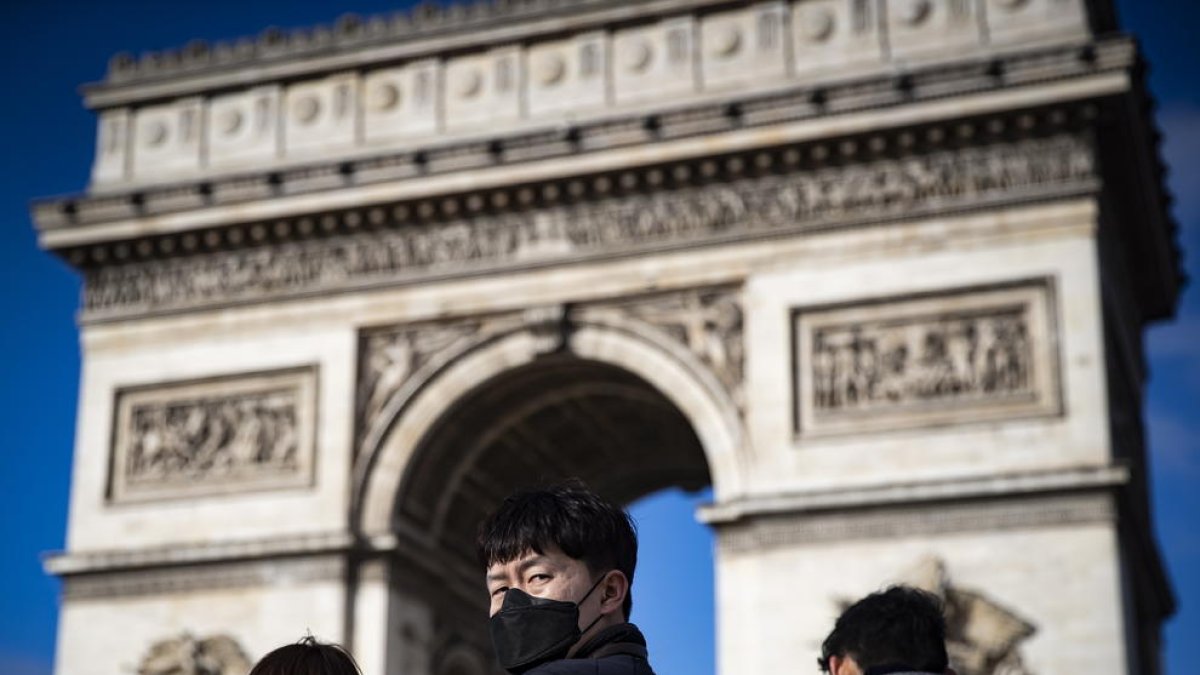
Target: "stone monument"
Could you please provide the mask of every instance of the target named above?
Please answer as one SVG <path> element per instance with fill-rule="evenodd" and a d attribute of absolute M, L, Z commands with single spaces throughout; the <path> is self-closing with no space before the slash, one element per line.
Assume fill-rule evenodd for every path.
<path fill-rule="evenodd" d="M 348 644 L 370 674 L 473 675 L 494 672 L 483 619 L 486 599 L 470 543 L 479 518 L 523 480 L 575 475 L 620 501 L 672 486 L 714 491 L 699 517 L 714 529 L 719 673 L 805 673 L 841 604 L 892 581 L 916 582 L 947 600 L 953 657 L 964 675 L 1158 674 L 1160 626 L 1175 602 L 1151 532 L 1142 413 L 1144 326 L 1172 316 L 1182 280 L 1142 63 L 1134 41 L 1120 32 L 1110 0 L 508 0 L 337 22 L 334 26 L 111 61 L 106 79 L 83 90 L 99 121 L 94 169 L 87 192 L 34 205 L 41 242 L 82 274 L 82 378 L 67 547 L 45 565 L 63 580 L 57 673 L 231 673 L 306 630 Z"/>

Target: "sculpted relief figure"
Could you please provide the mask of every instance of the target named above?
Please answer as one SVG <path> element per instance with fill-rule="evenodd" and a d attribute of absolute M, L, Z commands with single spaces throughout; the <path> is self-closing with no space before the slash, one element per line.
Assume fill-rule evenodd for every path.
<path fill-rule="evenodd" d="M 365 338 L 359 369 L 358 408 L 360 438 L 377 419 L 391 400 L 417 372 L 440 354 L 446 353 L 457 344 L 490 330 L 493 325 L 503 321 L 473 318 L 449 323 L 400 326 L 370 332 Z"/>
<path fill-rule="evenodd" d="M 899 583 L 930 593 L 941 602 L 946 625 L 945 642 L 951 665 L 959 675 L 1032 675 L 1021 655 L 1021 644 L 1036 632 L 1036 627 L 1017 613 L 977 590 L 962 587 L 954 583 L 947 571 L 945 562 L 937 557 L 929 556 L 923 558 L 899 576 Z M 839 601 L 839 607 L 842 611 L 850 605 L 850 601 Z"/>
<path fill-rule="evenodd" d="M 242 675 L 249 671 L 251 665 L 238 643 L 231 636 L 219 635 L 199 639 L 187 633 L 180 636 L 159 641 L 152 645 L 138 666 L 137 675 Z"/>
<path fill-rule="evenodd" d="M 295 468 L 298 449 L 297 423 L 294 397 L 289 391 L 191 401 L 151 403 L 136 406 L 133 411 L 125 474 L 130 482 L 155 482 L 225 475 L 244 471 L 289 470 Z"/>
<path fill-rule="evenodd" d="M 743 398 L 744 343 L 742 329 L 743 315 L 736 292 L 728 290 L 704 290 L 666 295 L 624 305 L 623 309 L 634 317 L 651 324 L 685 346 L 711 368 L 739 407 Z"/>
<path fill-rule="evenodd" d="M 373 335 L 368 341 L 366 363 L 366 376 L 364 380 L 363 419 L 373 419 L 384 406 L 388 397 L 401 386 L 412 370 L 414 357 L 411 340 L 408 334 Z"/>
<path fill-rule="evenodd" d="M 1020 654 L 1019 644 L 1034 633 L 1033 626 L 991 600 L 977 593 L 952 586 L 947 579 L 942 561 L 929 557 L 914 572 L 915 579 L 869 595 L 858 601 L 840 603 L 842 611 L 833 630 L 822 644 L 821 669 L 831 675 L 867 675 L 888 673 L 910 675 L 1031 675 Z"/>
<path fill-rule="evenodd" d="M 1033 355 L 1026 318 L 1021 309 L 984 315 L 960 315 L 901 322 L 880 322 L 819 328 L 814 335 L 811 356 L 815 407 L 820 410 L 834 411 L 877 406 L 1014 395 L 1028 392 L 1032 385 Z"/>

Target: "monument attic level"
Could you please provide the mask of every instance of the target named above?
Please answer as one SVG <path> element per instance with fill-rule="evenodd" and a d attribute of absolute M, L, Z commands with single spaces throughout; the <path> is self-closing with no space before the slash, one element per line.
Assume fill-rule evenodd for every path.
<path fill-rule="evenodd" d="M 341 19 L 334 26 L 112 61 L 106 79 L 83 89 L 98 118 L 96 155 L 87 192 L 34 204 L 40 242 L 82 273 L 83 376 L 67 550 L 46 562 L 65 581 L 57 668 L 64 674 L 155 663 L 177 646 L 252 657 L 295 637 L 294 621 L 349 645 L 370 673 L 490 673 L 470 534 L 478 518 L 536 467 L 573 475 L 624 501 L 667 487 L 713 487 L 713 503 L 699 514 L 715 529 L 720 672 L 785 672 L 825 634 L 836 603 L 894 579 L 926 583 L 964 613 L 992 612 L 994 632 L 965 620 L 951 630 L 961 673 L 1158 673 L 1158 628 L 1174 602 L 1151 532 L 1141 415 L 1142 327 L 1172 317 L 1183 280 L 1141 58 L 1106 0 L 779 0 L 760 2 L 563 0 L 424 7 L 404 16 Z"/>

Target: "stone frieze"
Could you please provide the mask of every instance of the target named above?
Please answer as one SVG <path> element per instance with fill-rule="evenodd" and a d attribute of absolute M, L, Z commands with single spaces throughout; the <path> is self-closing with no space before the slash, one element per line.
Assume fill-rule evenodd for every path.
<path fill-rule="evenodd" d="M 409 282 L 522 266 L 575 261 L 601 255 L 657 250 L 674 246 L 807 231 L 956 208 L 974 208 L 983 203 L 1048 195 L 1089 186 L 1095 172 L 1090 144 L 1079 137 L 1065 136 L 1012 142 L 784 174 L 748 175 L 737 157 L 726 170 L 744 177 L 716 184 L 639 191 L 640 183 L 663 182 L 662 170 L 623 174 L 623 193 L 606 198 L 514 212 L 460 216 L 441 221 L 417 220 L 408 205 L 396 205 L 391 217 L 400 222 L 394 227 L 317 239 L 103 267 L 87 272 L 84 299 L 85 317 L 97 319 L 284 298 L 297 295 Z"/>

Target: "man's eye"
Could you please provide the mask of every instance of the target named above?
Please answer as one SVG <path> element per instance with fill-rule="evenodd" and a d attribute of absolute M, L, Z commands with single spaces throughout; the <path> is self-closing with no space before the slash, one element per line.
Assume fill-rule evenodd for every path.
<path fill-rule="evenodd" d="M 538 582 L 544 582 L 550 580 L 550 575 L 546 574 L 534 574 L 528 578 L 529 583 Z"/>
<path fill-rule="evenodd" d="M 508 590 L 508 587 L 498 587 L 492 591 L 491 595 L 494 597 L 498 595 L 501 595 Z"/>

